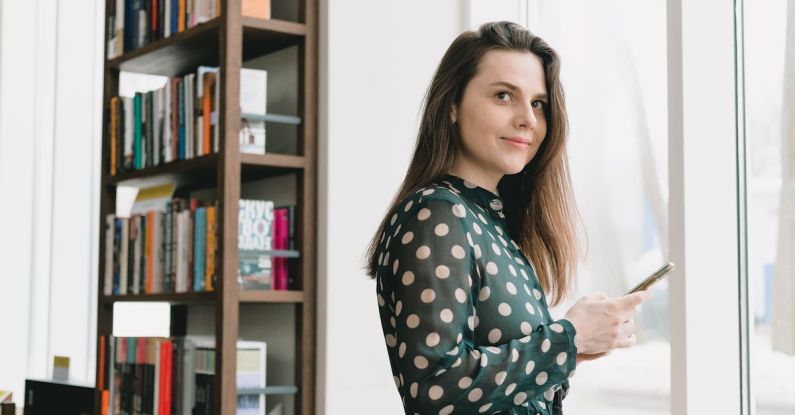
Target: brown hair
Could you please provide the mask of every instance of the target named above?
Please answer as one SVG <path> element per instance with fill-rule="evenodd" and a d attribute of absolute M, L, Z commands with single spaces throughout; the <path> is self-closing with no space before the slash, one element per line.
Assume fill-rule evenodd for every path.
<path fill-rule="evenodd" d="M 534 266 L 542 288 L 551 297 L 553 305 L 559 304 L 574 283 L 578 259 L 577 232 L 576 221 L 578 214 L 571 186 L 566 149 L 568 122 L 563 89 L 559 78 L 560 66 L 558 55 L 547 43 L 518 24 L 510 22 L 494 22 L 481 25 L 478 30 L 464 32 L 453 41 L 444 55 L 425 95 L 423 113 L 414 154 L 403 182 L 386 212 L 391 212 L 401 200 L 418 189 L 434 181 L 454 167 L 462 148 L 458 127 L 452 121 L 450 116 L 453 105 L 460 105 L 466 86 L 477 72 L 479 63 L 486 52 L 493 50 L 528 51 L 540 58 L 545 74 L 549 105 L 545 115 L 548 127 L 546 136 L 533 160 L 518 174 L 504 176 L 498 184 L 498 191 L 503 199 L 508 231 Z M 374 278 L 378 267 L 378 240 L 388 226 L 388 213 L 371 240 L 367 253 L 368 258 L 367 273 Z"/>

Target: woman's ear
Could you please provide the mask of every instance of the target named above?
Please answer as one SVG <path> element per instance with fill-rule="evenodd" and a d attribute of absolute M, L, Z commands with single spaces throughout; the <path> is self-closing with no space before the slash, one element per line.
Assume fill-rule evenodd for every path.
<path fill-rule="evenodd" d="M 451 111 L 451 120 L 453 124 L 455 124 L 457 120 L 457 108 L 455 104 L 453 104 Z"/>

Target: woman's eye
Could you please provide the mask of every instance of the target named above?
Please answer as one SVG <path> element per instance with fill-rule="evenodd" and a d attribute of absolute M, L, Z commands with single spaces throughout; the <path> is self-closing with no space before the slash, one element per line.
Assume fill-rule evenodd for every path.
<path fill-rule="evenodd" d="M 500 100 L 506 100 L 503 98 L 510 97 L 509 93 L 505 91 L 499 91 L 495 96 Z"/>
<path fill-rule="evenodd" d="M 545 110 L 547 105 L 547 103 L 543 101 L 534 101 L 531 105 L 536 109 Z"/>

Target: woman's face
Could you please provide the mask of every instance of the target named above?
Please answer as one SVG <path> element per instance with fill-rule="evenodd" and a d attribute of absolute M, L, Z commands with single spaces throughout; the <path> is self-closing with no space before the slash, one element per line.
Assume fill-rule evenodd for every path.
<path fill-rule="evenodd" d="M 463 152 L 460 156 L 457 169 L 475 179 L 495 183 L 504 175 L 518 173 L 530 162 L 538 150 L 546 134 L 547 127 L 545 115 L 548 103 L 545 76 L 540 59 L 530 52 L 495 50 L 487 52 L 482 58 L 476 74 L 466 86 L 459 108 L 454 106 L 451 116 L 458 125 L 463 143 Z"/>

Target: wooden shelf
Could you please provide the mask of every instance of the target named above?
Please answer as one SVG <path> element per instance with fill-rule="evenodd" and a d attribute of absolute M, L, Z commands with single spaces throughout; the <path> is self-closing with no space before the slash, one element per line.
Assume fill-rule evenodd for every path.
<path fill-rule="evenodd" d="M 113 186 L 121 186 L 144 187 L 164 182 L 174 182 L 180 187 L 191 187 L 191 182 L 197 182 L 214 185 L 217 180 L 217 166 L 219 158 L 219 154 L 210 154 L 196 158 L 176 161 L 112 176 L 107 176 L 106 184 Z"/>
<path fill-rule="evenodd" d="M 240 290 L 239 295 L 239 303 L 304 303 L 304 295 L 303 291 L 289 291 L 267 290 Z"/>
<path fill-rule="evenodd" d="M 171 76 L 192 71 L 199 65 L 218 66 L 219 60 L 219 37 L 221 17 L 218 17 L 172 36 L 152 42 L 108 61 L 108 67 L 119 70 L 167 76 Z M 242 17 L 244 60 L 249 59 L 296 45 L 303 41 L 307 31 L 305 24 L 273 19 L 268 20 Z"/>
<path fill-rule="evenodd" d="M 156 294 L 135 294 L 107 296 L 102 296 L 102 302 L 106 304 L 111 304 L 117 302 L 167 302 L 173 304 L 194 304 L 201 303 L 212 304 L 215 300 L 215 292 L 198 292 L 178 293 Z"/>

